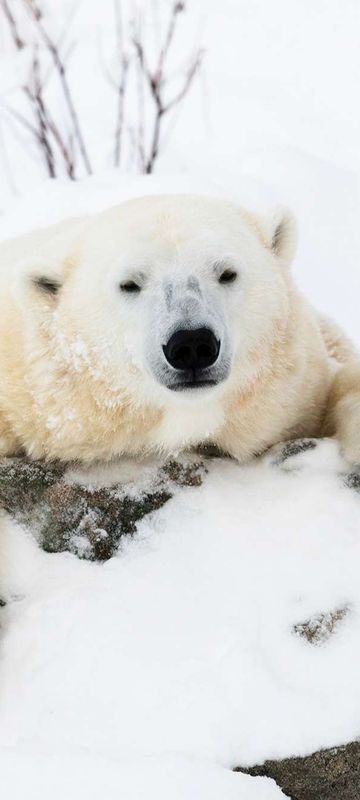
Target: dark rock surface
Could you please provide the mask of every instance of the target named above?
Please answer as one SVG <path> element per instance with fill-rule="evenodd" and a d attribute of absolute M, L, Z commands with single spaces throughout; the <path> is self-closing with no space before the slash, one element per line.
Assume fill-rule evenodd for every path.
<path fill-rule="evenodd" d="M 311 645 L 318 645 L 327 641 L 338 628 L 340 624 L 351 610 L 346 606 L 324 613 L 320 613 L 302 622 L 296 623 L 293 627 L 293 632 L 300 637 L 306 639 Z"/>
<path fill-rule="evenodd" d="M 153 467 L 151 481 L 141 488 L 141 479 L 139 486 L 133 485 L 130 489 L 120 481 L 114 485 L 103 487 L 91 487 L 68 479 L 74 465 L 33 461 L 23 456 L 0 459 L 0 507 L 34 531 L 42 548 L 49 552 L 69 551 L 83 558 L 94 560 L 106 560 L 114 554 L 123 535 L 135 533 L 137 522 L 166 503 L 180 487 L 199 485 L 211 460 L 222 455 L 210 448 L 201 448 L 196 454 L 179 458 Z M 317 448 L 319 439 L 300 439 L 274 446 L 265 457 L 274 469 L 298 472 L 298 457 Z M 359 491 L 360 480 L 357 471 L 338 477 L 351 489 Z M 294 628 L 295 634 L 305 635 L 304 622 Z M 320 618 L 314 625 L 316 630 L 320 630 L 322 623 Z M 308 620 L 308 639 L 310 628 L 312 622 Z"/>
<path fill-rule="evenodd" d="M 205 471 L 204 463 L 200 459 L 192 460 L 170 461 L 155 468 L 150 484 L 135 491 L 132 485 L 128 490 L 126 484 L 99 488 L 95 488 L 68 481 L 66 467 L 62 465 L 31 461 L 23 457 L 14 457 L 0 459 L 0 506 L 19 522 L 31 528 L 43 549 L 48 552 L 58 552 L 69 551 L 81 558 L 92 560 L 107 560 L 116 552 L 122 536 L 132 534 L 136 531 L 136 523 L 146 515 L 160 508 L 182 487 L 200 485 Z"/>
<path fill-rule="evenodd" d="M 308 439 L 304 438 L 286 442 L 274 447 L 271 452 L 275 453 L 274 454 L 273 464 L 280 467 L 285 461 L 303 453 L 315 449 L 317 445 L 317 439 Z"/>
<path fill-rule="evenodd" d="M 345 485 L 354 490 L 358 492 L 360 492 L 360 468 L 358 467 L 345 476 Z"/>
<path fill-rule="evenodd" d="M 273 778 L 286 795 L 293 800 L 360 800 L 360 742 L 355 742 L 344 746 L 320 751 L 303 758 L 295 757 L 277 761 L 269 760 L 262 765 L 244 769 L 236 767 L 236 770 L 254 776 L 265 776 Z"/>

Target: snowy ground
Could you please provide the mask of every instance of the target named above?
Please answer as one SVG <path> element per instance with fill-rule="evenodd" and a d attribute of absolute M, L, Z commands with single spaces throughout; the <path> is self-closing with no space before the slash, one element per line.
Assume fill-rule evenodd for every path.
<path fill-rule="evenodd" d="M 135 538 L 126 540 L 118 555 L 103 565 L 83 562 L 68 554 L 50 555 L 39 550 L 31 536 L 12 524 L 4 524 L 1 536 L 1 587 L 8 604 L 2 611 L 2 642 L 0 666 L 0 764 L 5 800 L 28 798 L 127 798 L 195 800 L 270 799 L 282 796 L 271 781 L 231 773 L 232 766 L 259 763 L 265 758 L 307 753 L 356 738 L 360 731 L 360 686 L 358 675 L 360 652 L 359 524 L 360 496 L 338 477 L 346 469 L 333 442 L 323 442 L 315 449 L 299 454 L 276 466 L 272 455 L 247 468 L 215 461 L 202 487 L 184 489 L 160 511 L 142 521 Z M 330 636 L 312 644 L 294 632 L 295 625 L 339 609 L 347 611 Z"/>
<path fill-rule="evenodd" d="M 360 736 L 360 684 L 359 495 L 343 486 L 337 475 L 345 468 L 334 444 L 326 441 L 317 449 L 296 457 L 297 471 L 278 470 L 267 460 L 241 469 L 234 464 L 214 464 L 204 487 L 187 490 L 142 524 L 137 537 L 127 543 L 117 557 L 102 566 L 77 561 L 72 555 L 44 555 L 25 532 L 5 522 L 1 531 L 0 594 L 11 600 L 1 613 L 0 690 L 0 775 L 3 800 L 100 800 L 196 800 L 276 800 L 282 793 L 271 781 L 232 773 L 231 767 L 318 749 Z M 334 315 L 360 343 L 359 292 L 359 61 L 357 0 L 272 0 L 196 0 L 185 38 L 205 44 L 208 53 L 201 79 L 184 106 L 158 167 L 160 179 L 133 179 L 110 170 L 110 127 L 113 123 L 107 92 L 94 68 L 76 74 L 99 174 L 76 185 L 45 181 L 16 138 L 1 121 L 0 239 L 70 215 L 101 209 L 135 193 L 200 189 L 231 194 L 249 206 L 262 207 L 276 202 L 292 205 L 300 219 L 300 245 L 294 269 L 299 284 L 322 310 Z M 91 62 L 108 45 L 110 2 L 101 3 L 101 25 L 94 0 L 81 3 L 75 29 Z M 339 608 L 349 609 L 332 637 L 316 647 L 293 633 L 293 625 Z M 6 61 L 2 78 L 8 92 L 13 63 Z M 9 182 L 9 158 L 13 153 L 12 176 Z M 51 10 L 59 12 L 60 4 L 51 0 Z M 88 74 L 94 79 L 89 93 Z"/>

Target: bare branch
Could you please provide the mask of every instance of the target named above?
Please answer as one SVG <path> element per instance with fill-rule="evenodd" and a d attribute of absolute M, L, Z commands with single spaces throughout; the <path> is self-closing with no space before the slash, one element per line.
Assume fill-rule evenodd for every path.
<path fill-rule="evenodd" d="M 165 72 L 165 63 L 175 37 L 179 17 L 186 9 L 185 3 L 176 1 L 172 6 L 168 25 L 155 70 L 151 70 L 148 64 L 144 46 L 139 32 L 135 32 L 133 39 L 133 44 L 140 68 L 145 79 L 155 108 L 154 120 L 149 152 L 143 163 L 144 172 L 148 174 L 152 172 L 159 153 L 161 138 L 162 123 L 165 116 L 183 101 L 188 92 L 199 69 L 203 55 L 203 51 L 198 52 L 186 72 L 182 86 L 176 94 L 169 100 L 164 99 L 169 79 Z"/>
<path fill-rule="evenodd" d="M 46 119 L 49 128 L 58 147 L 63 160 L 66 172 L 68 176 L 71 180 L 75 180 L 76 177 L 75 172 L 75 160 L 72 142 L 68 146 L 64 141 L 57 126 L 51 118 L 47 114 Z"/>
<path fill-rule="evenodd" d="M 15 45 L 18 50 L 23 49 L 25 45 L 25 43 L 19 33 L 17 24 L 14 16 L 8 4 L 7 0 L 1 0 L 1 6 L 3 10 L 5 16 L 9 24 L 10 29 Z"/>
<path fill-rule="evenodd" d="M 140 19 L 127 21 L 124 30 L 122 14 L 122 0 L 114 0 L 117 66 L 115 74 L 110 76 L 110 82 L 116 91 L 113 163 L 118 168 L 122 162 L 124 136 L 130 144 L 129 159 L 136 153 L 138 169 L 146 173 L 153 172 L 160 150 L 164 143 L 164 119 L 182 104 L 189 92 L 201 65 L 203 53 L 200 49 L 174 72 L 168 69 L 177 34 L 179 21 L 186 10 L 186 3 L 182 0 L 169 0 L 170 13 L 164 30 L 156 25 L 157 39 L 155 64 L 149 55 L 150 49 Z M 79 0 L 73 0 L 70 14 L 60 36 L 55 38 L 48 28 L 41 9 L 41 0 L 21 0 L 22 6 L 30 16 L 35 32 L 36 42 L 31 74 L 22 89 L 29 105 L 29 116 L 2 103 L 8 114 L 30 134 L 32 140 L 40 150 L 48 173 L 52 177 L 64 169 L 69 179 L 75 179 L 77 158 L 80 158 L 87 174 L 92 174 L 92 168 L 67 68 L 68 49 L 63 46 L 69 28 L 68 21 L 73 15 Z M 65 101 L 66 115 L 65 126 L 52 115 L 46 87 L 48 78 L 54 71 Z M 11 0 L 0 0 L 0 7 L 6 19 L 16 49 L 20 50 L 28 44 L 20 32 L 17 18 L 14 14 Z M 135 83 L 135 116 L 128 120 L 127 99 L 129 84 L 133 79 Z M 168 137 L 171 126 L 167 125 L 165 129 Z M 156 20 L 156 7 L 153 11 Z M 44 51 L 44 58 L 39 59 Z"/>
<path fill-rule="evenodd" d="M 66 69 L 56 44 L 52 39 L 43 24 L 35 0 L 25 0 L 27 6 L 37 29 L 53 60 L 55 67 L 57 71 L 71 120 L 81 156 L 86 170 L 89 175 L 93 173 L 85 142 L 70 88 L 67 78 Z"/>
<path fill-rule="evenodd" d="M 184 2 L 174 2 L 171 12 L 167 31 L 163 45 L 161 48 L 157 68 L 157 72 L 160 77 L 163 73 L 165 62 L 170 49 L 175 34 L 178 16 L 184 12 L 186 7 Z"/>
<path fill-rule="evenodd" d="M 11 128 L 11 134 L 14 140 L 15 138 L 25 152 L 27 156 L 31 157 L 34 162 L 38 164 L 38 155 L 39 147 L 38 142 L 35 136 L 29 139 L 27 134 L 26 127 L 21 125 L 16 117 L 12 115 L 12 109 L 2 104 L 2 108 L 8 115 L 8 124 Z M 26 131 L 26 136 L 21 136 L 21 131 Z"/>
<path fill-rule="evenodd" d="M 56 124 L 52 118 L 43 97 L 43 85 L 40 74 L 40 68 L 38 58 L 34 62 L 34 67 L 35 87 L 34 102 L 38 105 L 41 127 L 41 132 L 45 139 L 47 144 L 43 146 L 51 152 L 55 171 L 55 160 L 53 154 L 49 136 L 49 131 L 57 145 L 63 160 L 66 171 L 70 179 L 75 179 L 75 167 L 74 160 L 69 151 Z"/>
<path fill-rule="evenodd" d="M 36 19 L 37 20 L 41 20 L 43 15 L 41 10 L 36 1 L 37 0 L 26 0 L 27 4 L 31 10 Z"/>
<path fill-rule="evenodd" d="M 175 97 L 165 105 L 164 113 L 167 113 L 171 110 L 182 101 L 188 92 L 195 77 L 197 73 L 200 68 L 204 52 L 205 51 L 199 51 L 190 67 L 187 72 L 183 86 Z"/>
<path fill-rule="evenodd" d="M 49 140 L 45 106 L 43 101 L 41 83 L 40 68 L 38 56 L 38 50 L 35 46 L 32 69 L 34 86 L 33 93 L 29 88 L 28 92 L 29 100 L 33 103 L 38 122 L 38 138 L 46 163 L 49 175 L 52 178 L 56 177 L 55 160 L 51 144 Z"/>
<path fill-rule="evenodd" d="M 121 148 L 124 125 L 124 119 L 125 99 L 129 65 L 129 59 L 124 55 L 122 59 L 122 66 L 121 79 L 118 88 L 118 97 L 117 120 L 115 134 L 114 164 L 117 168 L 120 164 L 121 158 Z"/>
<path fill-rule="evenodd" d="M 24 128 L 28 130 L 35 139 L 44 159 L 49 177 L 56 177 L 56 161 L 51 140 L 53 138 L 61 155 L 68 177 L 74 180 L 75 174 L 75 164 L 74 159 L 63 139 L 58 127 L 52 119 L 44 98 L 44 79 L 40 71 L 40 64 L 38 54 L 38 45 L 34 52 L 30 82 L 22 89 L 29 103 L 35 122 L 35 126 L 25 117 L 14 109 L 3 104 L 7 110 Z M 10 27 L 15 46 L 19 49 L 25 46 L 19 35 L 15 18 L 11 15 L 7 14 Z M 37 20 L 41 19 L 41 12 L 35 3 L 30 3 Z M 6 0 L 1 0 L 2 7 L 7 6 Z"/>
<path fill-rule="evenodd" d="M 56 43 L 57 48 L 60 53 L 66 40 L 74 18 L 76 13 L 79 0 L 74 0 L 74 1 L 66 18 L 62 27 L 62 31 L 61 31 Z M 67 47 L 67 51 L 62 53 L 62 59 L 65 65 L 68 60 L 70 54 L 74 48 L 74 44 L 70 43 Z M 43 83 L 44 87 L 47 83 L 51 74 L 53 65 L 50 65 L 49 69 L 44 73 Z"/>
<path fill-rule="evenodd" d="M 20 113 L 15 109 L 14 109 L 2 100 L 1 104 L 5 111 L 10 115 L 26 129 L 36 138 L 38 137 L 38 131 L 36 127 L 29 122 L 29 120 Z"/>
<path fill-rule="evenodd" d="M 121 154 L 124 125 L 125 99 L 129 72 L 130 60 L 124 49 L 123 23 L 121 5 L 119 0 L 114 0 L 115 21 L 117 44 L 117 51 L 119 59 L 120 74 L 120 78 L 116 87 L 118 97 L 116 121 L 115 133 L 114 166 L 119 167 L 121 160 Z"/>
<path fill-rule="evenodd" d="M 35 117 L 36 128 L 24 117 L 13 109 L 7 108 L 13 117 L 19 121 L 34 136 L 44 158 L 47 170 L 50 177 L 55 177 L 55 165 L 52 150 L 48 138 L 43 112 L 41 98 L 36 96 L 38 92 L 33 92 L 29 86 L 24 86 L 23 90 Z M 11 34 L 16 48 L 20 50 L 26 45 L 20 36 L 15 18 L 9 8 L 7 0 L 1 0 L 1 5 L 9 24 Z M 32 76 L 35 84 L 39 79 L 39 66 L 37 53 L 34 53 L 32 68 Z"/>
<path fill-rule="evenodd" d="M 136 136 L 138 161 L 141 172 L 145 172 L 146 157 L 145 150 L 145 78 L 144 61 L 141 48 L 141 52 L 140 54 L 140 47 L 136 64 L 137 70 L 136 81 L 137 79 L 137 127 Z"/>

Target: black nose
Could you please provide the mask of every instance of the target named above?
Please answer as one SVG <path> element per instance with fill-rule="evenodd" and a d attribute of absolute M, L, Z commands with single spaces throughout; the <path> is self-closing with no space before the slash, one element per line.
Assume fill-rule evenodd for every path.
<path fill-rule="evenodd" d="M 163 349 L 166 358 L 169 364 L 177 370 L 200 370 L 211 366 L 216 362 L 220 348 L 220 343 L 216 338 L 213 332 L 206 328 L 201 328 L 194 330 L 180 330 L 173 334 Z"/>

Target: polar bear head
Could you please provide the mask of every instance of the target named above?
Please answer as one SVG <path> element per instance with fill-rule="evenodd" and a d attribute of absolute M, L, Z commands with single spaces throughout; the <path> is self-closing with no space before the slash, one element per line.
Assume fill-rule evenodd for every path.
<path fill-rule="evenodd" d="M 51 319 L 58 352 L 67 355 L 69 363 L 78 374 L 87 369 L 107 384 L 114 398 L 128 396 L 134 401 L 160 404 L 198 401 L 210 397 L 217 397 L 235 383 L 245 387 L 259 367 L 259 353 L 266 352 L 277 325 L 287 315 L 289 287 L 287 267 L 294 251 L 295 229 L 291 215 L 285 211 L 277 211 L 262 219 L 224 200 L 190 195 L 159 195 L 134 199 L 89 220 L 66 243 L 61 233 L 61 258 L 32 270 L 31 281 L 36 291 L 43 324 L 44 314 Z"/>

